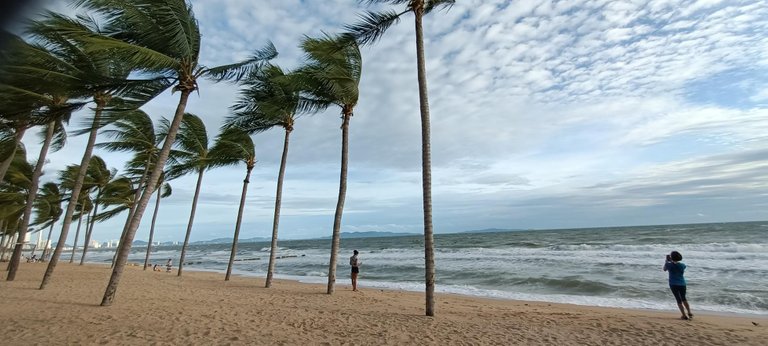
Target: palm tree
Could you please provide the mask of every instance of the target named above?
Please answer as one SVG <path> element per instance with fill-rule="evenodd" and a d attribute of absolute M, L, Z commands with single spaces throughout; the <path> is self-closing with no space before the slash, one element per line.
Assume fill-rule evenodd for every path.
<path fill-rule="evenodd" d="M 112 128 L 104 130 L 102 134 L 110 138 L 110 141 L 97 144 L 98 147 L 113 151 L 130 152 L 134 153 L 134 157 L 126 164 L 126 168 L 130 175 L 137 177 L 137 182 L 133 200 L 138 202 L 142 188 L 147 182 L 149 174 L 157 157 L 159 150 L 158 146 L 164 139 L 170 124 L 166 121 L 161 122 L 160 133 L 156 133 L 154 125 L 150 117 L 144 112 L 140 110 L 134 110 L 120 114 L 118 119 L 111 122 Z M 132 203 L 120 238 L 122 243 L 136 209 L 136 203 Z"/>
<path fill-rule="evenodd" d="M 184 242 L 179 261 L 177 276 L 182 276 L 184 261 L 194 220 L 198 200 L 201 188 L 204 172 L 211 168 L 236 164 L 238 160 L 229 156 L 229 153 L 209 149 L 209 142 L 205 125 L 199 117 L 189 113 L 185 113 L 176 140 L 177 149 L 174 153 L 174 161 L 169 170 L 169 178 L 173 179 L 191 173 L 197 173 L 197 181 Z"/>
<path fill-rule="evenodd" d="M 7 172 L 5 181 L 0 184 L 0 219 L 5 220 L 6 228 L 5 232 L 11 235 L 8 240 L 9 244 L 13 239 L 24 239 L 19 237 L 19 228 L 31 187 L 34 168 L 26 159 L 26 152 L 23 147 L 17 149 Z M 7 247 L 3 247 L 3 251 L 0 258 L 4 258 Z M 11 266 L 10 263 L 6 270 L 10 270 Z"/>
<path fill-rule="evenodd" d="M 19 229 L 19 238 L 24 240 L 31 220 L 34 203 L 37 193 L 39 182 L 48 152 L 54 140 L 54 135 L 56 132 L 63 133 L 63 126 L 61 123 L 62 119 L 58 119 L 50 122 L 45 128 L 45 134 L 42 146 L 33 173 L 30 188 L 28 192 L 23 215 Z M 6 281 L 13 281 L 17 272 L 20 261 L 23 248 L 23 243 L 17 243 L 10 262 L 10 269 Z M 58 139 L 58 145 L 54 143 L 54 150 L 62 148 L 64 135 L 60 135 Z M 58 98 L 56 102 L 60 102 Z"/>
<path fill-rule="evenodd" d="M 42 229 L 49 228 L 48 233 L 41 257 L 41 261 L 46 261 L 54 224 L 58 221 L 63 213 L 61 205 L 63 199 L 63 195 L 59 189 L 59 185 L 53 182 L 46 182 L 40 189 L 38 196 L 34 201 L 35 215 L 35 219 L 32 225 L 38 226 Z"/>
<path fill-rule="evenodd" d="M 285 131 L 283 148 L 277 184 L 270 252 L 270 256 L 265 285 L 266 289 L 271 286 L 274 271 L 277 248 L 278 228 L 282 197 L 282 191 L 287 161 L 290 135 L 293 130 L 301 102 L 300 94 L 301 86 L 297 87 L 296 74 L 287 74 L 277 65 L 269 64 L 248 77 L 244 82 L 244 87 L 237 102 L 232 108 L 234 115 L 229 117 L 225 123 L 225 127 L 232 127 L 240 129 L 250 134 L 260 133 L 276 126 L 282 127 Z"/>
<path fill-rule="evenodd" d="M 235 228 L 232 247 L 225 277 L 225 281 L 229 281 L 237 248 L 241 224 L 250 176 L 256 162 L 255 148 L 252 140 L 249 135 L 245 132 L 236 128 L 226 128 L 219 135 L 211 151 L 211 156 L 219 159 L 215 162 L 222 165 L 232 161 L 237 161 L 245 163 L 246 167 L 246 174 L 244 180 Z"/>
<path fill-rule="evenodd" d="M 170 184 L 163 181 L 163 177 L 161 176 L 160 188 L 156 190 L 157 196 L 151 223 L 144 265 L 144 270 L 146 270 L 149 265 L 149 260 L 153 242 L 155 226 L 156 221 L 159 209 L 161 198 L 169 197 L 172 193 L 172 189 Z"/>
<path fill-rule="evenodd" d="M 91 190 L 95 187 L 93 182 L 87 176 L 81 184 L 83 193 L 79 194 L 73 219 L 77 219 L 78 223 L 75 234 L 72 254 L 70 260 L 70 264 L 74 259 L 74 253 L 76 249 L 80 233 L 83 216 L 86 216 L 86 229 L 90 221 L 90 214 L 93 209 L 94 205 L 90 197 Z M 59 172 L 59 176 L 61 187 L 68 195 L 67 199 L 68 203 L 72 203 L 72 194 L 76 179 L 80 169 L 79 165 L 68 165 L 65 169 Z M 67 241 L 60 237 L 59 243 Z"/>
<path fill-rule="evenodd" d="M 98 130 L 104 125 L 102 118 L 104 112 L 138 107 L 155 96 L 171 84 L 163 75 L 148 79 L 134 80 L 127 79 L 133 69 L 110 52 L 101 52 L 97 55 L 88 52 L 82 39 L 91 35 L 98 35 L 105 29 L 98 26 L 92 18 L 83 16 L 73 19 L 51 12 L 45 12 L 41 20 L 31 22 L 28 29 L 33 39 L 51 50 L 59 61 L 67 68 L 62 71 L 62 79 L 68 82 L 70 90 L 80 93 L 84 99 L 90 99 L 95 105 L 93 116 L 89 119 L 91 125 L 75 134 L 89 134 L 87 143 L 71 193 L 72 197 L 65 212 L 60 239 L 66 239 L 82 188 L 92 154 Z M 40 288 L 44 288 L 50 279 L 63 249 L 64 243 L 59 241 L 44 276 Z"/>
<path fill-rule="evenodd" d="M 119 0 L 75 0 L 74 4 L 83 6 L 96 12 L 104 21 L 107 35 L 97 35 L 91 32 L 78 31 L 72 33 L 84 39 L 88 44 L 86 51 L 97 54 L 101 52 L 111 52 L 118 56 L 129 65 L 146 73 L 166 76 L 175 83 L 173 90 L 180 92 L 180 99 L 166 138 L 148 182 L 144 189 L 122 243 L 117 255 L 116 263 L 102 301 L 101 306 L 108 306 L 114 301 L 116 290 L 130 251 L 131 243 L 150 198 L 157 185 L 183 117 L 189 95 L 198 88 L 197 79 L 203 77 L 219 80 L 238 80 L 260 66 L 263 61 L 274 58 L 276 53 L 271 43 L 265 48 L 243 62 L 211 68 L 199 65 L 198 60 L 200 53 L 200 31 L 190 3 L 184 0 L 136 0 L 128 2 Z"/>
<path fill-rule="evenodd" d="M 91 158 L 87 172 L 87 179 L 91 185 L 91 189 L 95 189 L 95 197 L 93 201 L 93 211 L 86 228 L 85 236 L 80 264 L 83 266 L 90 243 L 93 228 L 97 220 L 98 210 L 99 204 L 105 204 L 102 200 L 106 194 L 117 174 L 116 169 L 109 169 L 105 161 L 101 157 L 93 155 Z M 75 249 L 74 246 L 70 263 L 72 263 L 74 257 Z"/>
<path fill-rule="evenodd" d="M 328 277 L 327 293 L 331 295 L 334 291 L 337 260 L 339 248 L 341 223 L 346 193 L 349 137 L 349 123 L 358 100 L 359 94 L 359 85 L 362 68 L 362 59 L 358 45 L 353 41 L 347 41 L 343 39 L 326 36 L 322 38 L 306 38 L 302 43 L 302 47 L 305 52 L 307 63 L 299 70 L 307 87 L 308 98 L 321 105 L 336 105 L 341 108 L 342 122 L 342 154 L 339 192 L 334 221 Z"/>
<path fill-rule="evenodd" d="M 367 0 L 363 2 L 371 4 L 379 4 L 406 5 L 405 11 L 397 12 L 391 10 L 377 13 L 369 12 L 361 17 L 361 22 L 347 26 L 348 32 L 344 35 L 363 44 L 372 43 L 379 39 L 391 25 L 397 23 L 402 15 L 410 12 L 414 14 L 417 61 L 417 76 L 419 88 L 420 109 L 422 128 L 422 165 L 424 224 L 425 252 L 426 316 L 434 316 L 435 312 L 434 294 L 435 282 L 434 246 L 432 216 L 431 180 L 430 122 L 424 44 L 423 39 L 423 16 L 435 10 L 450 8 L 456 0 Z"/>

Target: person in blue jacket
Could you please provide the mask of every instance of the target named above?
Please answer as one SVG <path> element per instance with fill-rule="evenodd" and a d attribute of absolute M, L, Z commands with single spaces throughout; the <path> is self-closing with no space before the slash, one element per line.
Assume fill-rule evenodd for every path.
<path fill-rule="evenodd" d="M 677 251 L 673 251 L 668 255 L 666 257 L 666 261 L 664 265 L 663 270 L 669 273 L 669 286 L 677 302 L 678 307 L 682 315 L 681 319 L 688 320 L 693 318 L 689 304 L 686 298 L 686 289 L 687 285 L 684 276 L 684 272 L 686 268 L 685 264 L 681 262 L 683 258 L 681 254 Z"/>

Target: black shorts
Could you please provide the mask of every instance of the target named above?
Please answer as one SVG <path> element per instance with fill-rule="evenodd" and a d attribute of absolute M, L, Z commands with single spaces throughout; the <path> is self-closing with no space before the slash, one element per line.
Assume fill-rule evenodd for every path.
<path fill-rule="evenodd" d="M 352 267 L 351 272 L 352 273 L 359 273 L 359 267 Z"/>
<path fill-rule="evenodd" d="M 686 298 L 686 286 L 674 285 L 670 285 L 670 288 L 678 304 L 680 304 L 685 301 L 687 301 Z"/>

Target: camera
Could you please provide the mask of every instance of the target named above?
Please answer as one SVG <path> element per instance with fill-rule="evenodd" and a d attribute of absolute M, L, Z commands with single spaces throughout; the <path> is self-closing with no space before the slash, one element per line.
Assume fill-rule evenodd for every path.
<path fill-rule="evenodd" d="M 666 255 L 666 261 L 672 261 L 671 257 L 668 253 L 668 255 Z"/>

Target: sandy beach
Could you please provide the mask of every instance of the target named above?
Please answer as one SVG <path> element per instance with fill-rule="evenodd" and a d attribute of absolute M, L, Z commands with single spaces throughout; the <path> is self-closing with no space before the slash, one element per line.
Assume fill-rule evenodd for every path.
<path fill-rule="evenodd" d="M 225 283 L 223 274 L 187 271 L 179 278 L 173 273 L 145 271 L 139 266 L 127 266 L 115 302 L 110 308 L 99 305 L 111 271 L 106 266 L 59 264 L 50 285 L 44 291 L 38 289 L 46 263 L 22 263 L 15 282 L 0 281 L 0 333 L 3 345 L 310 345 L 616 345 L 765 345 L 768 340 L 768 318 L 749 316 L 725 316 L 700 313 L 691 321 L 680 321 L 676 312 L 643 311 L 517 301 L 492 300 L 450 295 L 437 295 L 436 317 L 424 317 L 424 299 L 421 293 L 361 288 L 361 292 L 352 292 L 345 277 L 340 280 L 334 295 L 326 295 L 324 286 L 277 280 L 271 289 L 263 289 L 263 278 L 235 277 Z"/>

